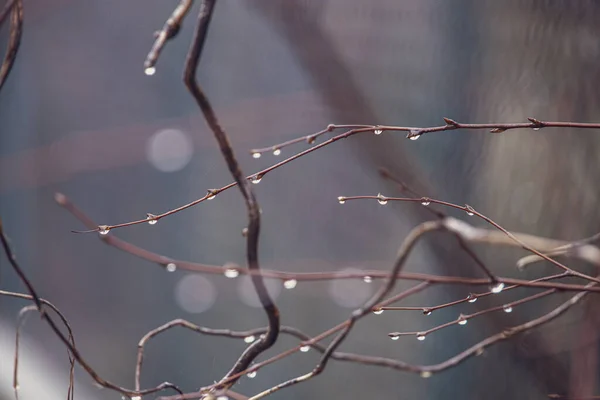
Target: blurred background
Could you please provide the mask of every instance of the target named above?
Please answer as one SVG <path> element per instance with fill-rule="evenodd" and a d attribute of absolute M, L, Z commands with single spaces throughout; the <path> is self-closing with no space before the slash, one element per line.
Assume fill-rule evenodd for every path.
<path fill-rule="evenodd" d="M 143 62 L 159 29 L 178 2 L 153 0 L 116 1 L 24 0 L 24 36 L 14 69 L 0 95 L 0 215 L 19 259 L 38 291 L 62 310 L 72 324 L 79 351 L 104 378 L 132 388 L 137 342 L 147 331 L 178 317 L 207 327 L 246 330 L 267 324 L 248 279 L 168 271 L 102 244 L 96 234 L 77 235 L 70 232 L 83 226 L 53 201 L 54 192 L 62 192 L 100 224 L 114 224 L 160 213 L 205 195 L 207 189 L 225 186 L 231 179 L 215 142 L 180 78 L 199 6 L 194 7 L 177 38 L 166 46 L 153 77 L 143 74 Z M 600 3 L 596 1 L 504 0 L 302 0 L 224 0 L 218 3 L 198 75 L 232 141 L 244 172 L 250 174 L 307 147 L 304 143 L 253 160 L 250 148 L 267 146 L 323 129 L 328 123 L 391 124 L 407 126 L 441 125 L 443 116 L 462 122 L 522 122 L 528 117 L 549 120 L 599 122 Z M 334 271 L 389 268 L 400 243 L 411 228 L 430 217 L 420 205 L 396 203 L 381 208 L 375 201 L 337 203 L 336 196 L 371 194 L 399 195 L 398 187 L 380 177 L 377 169 L 383 166 L 424 195 L 461 204 L 467 203 L 510 230 L 573 241 L 600 231 L 596 199 L 600 172 L 598 131 L 546 129 L 495 135 L 477 131 L 451 131 L 408 142 L 401 133 L 355 136 L 299 159 L 267 175 L 255 188 L 263 212 L 260 254 L 262 267 L 288 271 Z M 544 399 L 550 392 L 582 397 L 598 394 L 598 298 L 590 297 L 585 303 L 549 325 L 491 348 L 451 370 L 424 379 L 416 375 L 333 361 L 321 377 L 274 394 L 273 399 L 455 399 Z M 566 299 L 564 293 L 523 306 L 509 314 L 492 314 L 437 332 L 421 342 L 410 336 L 391 342 L 387 332 L 424 330 L 468 313 L 537 292 L 522 289 L 423 316 L 420 312 L 388 312 L 361 321 L 340 349 L 421 364 L 439 363 L 489 335 L 547 312 Z M 234 188 L 212 200 L 160 221 L 155 226 L 138 225 L 109 233 L 166 256 L 210 264 L 244 263 L 246 213 L 240 193 Z M 189 392 L 223 377 L 246 345 L 242 340 L 202 337 L 177 328 L 149 343 L 142 378 L 144 388 L 169 380 Z M 288 291 L 277 281 L 269 283 L 284 322 L 314 335 L 346 319 L 379 285 L 359 280 L 300 284 Z M 25 327 L 21 371 L 21 399 L 66 397 L 69 366 L 64 348 L 40 319 L 31 315 Z M 405 271 L 483 277 L 452 239 L 439 232 L 421 243 L 407 264 Z M 249 396 L 311 369 L 318 360 L 318 353 L 309 350 L 260 370 L 254 379 L 243 377 L 233 389 Z M 11 386 L 16 316 L 26 302 L 0 297 L 0 400 L 13 398 Z M 479 246 L 475 250 L 498 275 L 532 279 L 557 270 L 542 264 L 520 273 L 514 263 L 525 251 Z M 433 305 L 465 297 L 473 287 L 447 286 L 431 289 L 402 303 L 415 306 Z M 120 399 L 120 394 L 95 387 L 88 375 L 77 369 L 76 399 Z M 4 257 L 0 257 L 0 288 L 25 292 Z M 298 343 L 284 336 L 268 356 Z M 9 34 L 6 22 L 0 31 L 3 52 Z M 570 263 L 583 272 L 596 273 L 589 265 Z"/>

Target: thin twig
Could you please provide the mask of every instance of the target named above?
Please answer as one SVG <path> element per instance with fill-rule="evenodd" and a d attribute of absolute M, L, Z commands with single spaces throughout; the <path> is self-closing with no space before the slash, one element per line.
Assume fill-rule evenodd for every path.
<path fill-rule="evenodd" d="M 171 383 L 165 382 L 156 387 L 140 391 L 135 391 L 124 388 L 102 378 L 96 372 L 83 358 L 76 347 L 72 344 L 68 337 L 63 334 L 54 321 L 48 314 L 45 309 L 44 304 L 34 288 L 31 282 L 17 262 L 16 257 L 12 251 L 3 229 L 2 221 L 0 218 L 0 240 L 5 254 L 10 264 L 22 283 L 26 286 L 31 298 L 42 317 L 71 353 L 74 358 L 99 385 L 119 392 L 125 395 L 132 396 L 139 396 L 158 392 L 167 389 L 172 389 L 182 394 L 181 390 Z"/>
<path fill-rule="evenodd" d="M 365 195 L 361 196 L 339 196 L 337 200 L 341 203 L 348 201 L 366 199 L 377 200 L 380 204 L 385 205 L 390 201 L 407 202 L 414 202 L 438 204 L 460 210 L 471 216 L 475 215 L 488 223 L 503 233 L 509 238 L 525 250 L 529 251 L 569 273 L 573 276 L 576 276 L 593 282 L 600 283 L 600 278 L 590 276 L 574 270 L 559 262 L 547 256 L 524 242 L 488 217 L 478 212 L 469 205 L 462 206 L 448 202 L 434 199 L 394 197 L 388 197 L 380 194 L 376 196 Z M 471 226 L 457 219 L 451 218 L 446 218 L 446 228 L 450 231 L 458 233 L 462 236 L 471 240 L 475 240 L 480 236 L 478 229 Z"/>
<path fill-rule="evenodd" d="M 9 41 L 3 61 L 0 67 L 0 89 L 2 88 L 14 64 L 18 50 L 19 50 L 22 33 L 23 19 L 23 7 L 22 0 L 16 0 L 11 8 L 11 2 L 8 3 L 3 10 L 0 16 L 0 25 L 5 17 L 7 10 L 11 9 Z"/>
<path fill-rule="evenodd" d="M 167 41 L 175 37 L 180 30 L 182 23 L 192 4 L 193 0 L 181 0 L 179 5 L 175 9 L 169 19 L 168 18 L 162 29 L 155 34 L 156 39 L 144 63 L 144 70 L 147 75 L 153 75 L 155 72 L 155 65 Z"/>
<path fill-rule="evenodd" d="M 156 264 L 166 269 L 169 265 L 174 266 L 178 270 L 224 275 L 231 267 L 210 265 L 173 259 L 136 246 L 113 235 L 98 235 L 99 239 L 105 243 L 127 253 Z M 367 270 L 359 272 L 288 272 L 262 269 L 258 271 L 251 271 L 247 268 L 237 266 L 236 271 L 239 275 L 260 275 L 266 278 L 279 279 L 283 282 L 290 281 L 320 281 L 344 279 L 363 279 L 367 276 L 373 280 L 385 279 L 389 276 L 389 272 L 378 270 Z M 427 281 L 432 283 L 472 285 L 476 286 L 489 285 L 490 281 L 488 278 L 468 278 L 404 272 L 398 275 L 396 279 Z M 497 277 L 498 281 L 510 285 L 516 285 L 527 287 L 555 288 L 567 291 L 587 291 L 600 292 L 600 288 L 587 288 L 582 285 L 556 283 L 556 284 L 510 278 Z M 55 201 L 88 227 L 97 226 L 91 219 L 71 202 L 65 195 L 59 193 L 55 194 Z M 514 245 L 514 243 L 502 234 L 496 235 L 494 231 L 472 227 L 478 232 L 487 234 L 470 239 L 475 242 L 495 244 L 507 244 Z M 554 246 L 562 242 L 535 236 L 516 233 L 526 241 L 536 240 L 536 245 L 548 242 L 547 246 Z"/>

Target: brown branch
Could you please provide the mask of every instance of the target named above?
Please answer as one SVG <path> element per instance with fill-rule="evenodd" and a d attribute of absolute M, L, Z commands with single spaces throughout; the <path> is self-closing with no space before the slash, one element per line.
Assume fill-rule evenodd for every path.
<path fill-rule="evenodd" d="M 157 61 L 167 41 L 174 38 L 179 32 L 185 17 L 189 11 L 192 4 L 192 0 L 181 0 L 179 5 L 175 9 L 172 14 L 167 20 L 162 29 L 155 34 L 156 39 L 144 63 L 144 71 L 146 75 L 154 75 L 156 70 L 155 67 Z"/>
<path fill-rule="evenodd" d="M 196 30 L 186 61 L 184 76 L 184 82 L 200 109 L 209 127 L 213 133 L 230 172 L 238 186 L 245 201 L 248 214 L 247 241 L 247 262 L 249 271 L 260 271 L 258 259 L 258 243 L 260 231 L 260 217 L 259 206 L 249 182 L 244 176 L 236 159 L 228 138 L 220 124 L 212 107 L 207 97 L 197 82 L 196 75 L 198 64 L 213 13 L 216 0 L 205 0 L 201 4 Z M 218 390 L 229 389 L 238 379 L 228 379 L 245 369 L 262 353 L 268 349 L 276 342 L 279 332 L 279 312 L 267 290 L 262 276 L 254 273 L 251 277 L 256 292 L 267 316 L 269 329 L 265 335 L 248 347 L 221 381 Z"/>
<path fill-rule="evenodd" d="M 22 33 L 23 19 L 23 7 L 22 0 L 14 0 L 8 2 L 0 15 L 0 26 L 10 8 L 10 28 L 9 41 L 3 61 L 0 67 L 0 89 L 2 88 L 14 64 L 18 50 L 19 50 Z"/>
<path fill-rule="evenodd" d="M 501 232 L 517 244 L 524 249 L 557 266 L 570 274 L 593 282 L 600 283 L 600 278 L 590 276 L 574 270 L 542 253 L 530 246 L 520 239 L 486 216 L 478 212 L 469 205 L 462 206 L 444 201 L 427 198 L 427 204 L 432 203 L 454 208 L 462 211 L 471 216 L 475 215 L 488 223 Z M 458 233 L 464 238 L 470 241 L 474 241 L 481 237 L 481 231 L 457 219 L 451 218 L 447 218 L 445 221 L 446 228 L 450 231 Z M 389 201 L 410 202 L 423 202 L 423 198 L 412 198 L 390 197 L 379 194 L 376 196 L 342 196 L 338 197 L 338 201 L 343 204 L 347 201 L 366 199 L 373 199 L 378 201 L 382 205 L 386 205 Z"/>
<path fill-rule="evenodd" d="M 173 259 L 144 249 L 111 235 L 99 235 L 99 239 L 105 243 L 127 253 L 150 262 L 155 263 L 169 271 L 181 270 L 222 275 L 229 271 L 229 267 L 210 265 Z M 297 272 L 288 272 L 262 269 L 258 271 L 252 271 L 247 268 L 240 267 L 235 270 L 237 275 L 259 275 L 265 278 L 280 279 L 283 283 L 290 282 L 295 284 L 288 287 L 292 288 L 299 282 L 319 281 L 345 279 L 363 279 L 368 276 L 372 280 L 385 279 L 389 276 L 389 272 L 378 270 L 369 270 L 358 272 L 315 272 L 311 273 Z M 490 280 L 486 278 L 471 278 L 414 273 L 404 273 L 398 274 L 397 279 L 422 281 L 434 283 L 449 284 L 471 285 L 476 286 L 489 285 Z M 600 292 L 600 288 L 587 288 L 582 285 L 555 283 L 548 283 L 535 280 L 531 281 L 511 278 L 497 277 L 498 281 L 505 284 L 529 287 L 555 288 L 566 291 L 587 291 Z M 68 211 L 86 226 L 96 226 L 94 222 L 71 202 L 66 196 L 59 193 L 55 195 L 56 202 Z M 546 240 L 544 237 L 538 240 Z"/>

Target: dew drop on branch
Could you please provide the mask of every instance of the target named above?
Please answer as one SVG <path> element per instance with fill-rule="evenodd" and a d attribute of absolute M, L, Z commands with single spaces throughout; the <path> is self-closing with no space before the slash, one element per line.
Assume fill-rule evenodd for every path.
<path fill-rule="evenodd" d="M 375 135 L 381 135 L 383 132 L 383 130 L 381 129 L 376 129 L 373 131 Z"/>
<path fill-rule="evenodd" d="M 209 189 L 207 192 L 208 198 L 207 196 L 207 200 L 211 200 L 215 198 L 216 196 L 217 190 L 215 189 Z"/>
<path fill-rule="evenodd" d="M 429 198 L 425 197 L 421 198 L 421 204 L 424 206 L 428 206 L 431 202 Z"/>
<path fill-rule="evenodd" d="M 310 350 L 310 346 L 309 345 L 305 345 L 305 346 L 300 347 L 300 351 L 305 353 L 309 351 Z"/>
<path fill-rule="evenodd" d="M 147 213 L 147 218 L 149 226 L 150 225 L 154 225 L 159 221 L 156 219 L 156 215 L 149 213 Z"/>
<path fill-rule="evenodd" d="M 475 211 L 470 205 L 465 205 L 466 213 L 469 216 L 473 216 Z"/>
<path fill-rule="evenodd" d="M 432 314 L 432 310 L 427 308 L 424 308 L 422 311 L 424 315 L 428 316 Z"/>
<path fill-rule="evenodd" d="M 399 340 L 400 336 L 401 335 L 395 334 L 391 334 L 389 335 L 390 339 L 395 341 Z"/>
<path fill-rule="evenodd" d="M 477 301 L 477 296 L 472 293 L 471 293 L 467 296 L 467 300 L 469 303 L 473 303 Z"/>
<path fill-rule="evenodd" d="M 364 276 L 363 279 L 363 281 L 366 283 L 371 283 L 373 281 L 372 277 L 367 275 L 368 276 Z"/>
<path fill-rule="evenodd" d="M 297 280 L 295 279 L 289 279 L 284 281 L 283 285 L 285 289 L 294 289 L 297 285 Z"/>
<path fill-rule="evenodd" d="M 226 268 L 224 272 L 224 276 L 231 279 L 236 278 L 239 276 L 239 272 L 237 269 L 233 268 Z"/>
<path fill-rule="evenodd" d="M 169 272 L 175 272 L 177 268 L 176 264 L 171 262 L 166 265 L 166 270 Z"/>
<path fill-rule="evenodd" d="M 386 205 L 388 203 L 388 199 L 380 193 L 378 193 L 377 198 L 378 203 L 381 205 Z"/>
<path fill-rule="evenodd" d="M 381 315 L 382 314 L 384 310 L 382 309 L 377 309 L 373 310 L 373 313 L 377 315 Z"/>
<path fill-rule="evenodd" d="M 244 342 L 250 344 L 248 343 L 253 343 L 256 339 L 254 335 L 249 335 L 244 338 Z"/>
<path fill-rule="evenodd" d="M 260 158 L 261 157 L 261 153 L 259 152 L 253 152 L 252 155 L 253 158 L 256 159 Z"/>
<path fill-rule="evenodd" d="M 281 154 L 281 150 L 279 148 L 275 148 L 277 149 L 274 149 L 273 154 L 275 156 L 279 156 Z"/>
<path fill-rule="evenodd" d="M 336 199 L 338 199 L 339 204 L 344 204 L 346 202 L 346 198 L 342 196 L 340 196 Z"/>
<path fill-rule="evenodd" d="M 458 324 L 463 326 L 467 324 L 468 321 L 466 317 L 465 319 L 465 316 L 461 314 L 459 317 L 458 322 Z"/>
<path fill-rule="evenodd" d="M 102 225 L 98 226 L 98 231 L 100 235 L 107 235 L 109 233 L 110 229 L 107 225 Z"/>
<path fill-rule="evenodd" d="M 418 129 L 411 129 L 408 135 L 408 138 L 411 140 L 418 140 L 422 134 L 422 131 Z"/>
<path fill-rule="evenodd" d="M 430 378 L 432 376 L 432 372 L 428 371 L 425 371 L 421 372 L 420 376 L 423 378 Z"/>
<path fill-rule="evenodd" d="M 418 333 L 416 336 L 417 340 L 422 341 L 424 341 L 426 337 L 427 336 L 423 333 Z"/>
<path fill-rule="evenodd" d="M 503 311 L 507 313 L 511 313 L 513 310 L 512 306 L 508 305 L 506 305 L 503 307 Z"/>
<path fill-rule="evenodd" d="M 247 377 L 251 379 L 256 377 L 257 373 L 257 371 L 252 371 L 247 373 Z"/>
<path fill-rule="evenodd" d="M 495 294 L 502 292 L 505 286 L 505 284 L 501 282 L 497 282 L 499 283 L 496 283 L 491 286 L 490 287 L 490 291 Z"/>
<path fill-rule="evenodd" d="M 260 183 L 260 182 L 262 179 L 262 175 L 257 175 L 259 174 L 255 175 L 254 175 L 251 180 L 251 183 L 256 184 Z"/>
<path fill-rule="evenodd" d="M 155 74 L 156 70 L 156 68 L 154 67 L 148 67 L 146 68 L 145 68 L 144 72 L 147 76 L 151 76 Z"/>

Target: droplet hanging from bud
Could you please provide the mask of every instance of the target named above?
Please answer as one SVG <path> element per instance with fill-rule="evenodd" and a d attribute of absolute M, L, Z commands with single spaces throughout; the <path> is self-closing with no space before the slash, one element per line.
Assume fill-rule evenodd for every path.
<path fill-rule="evenodd" d="M 345 204 L 346 200 L 346 198 L 342 196 L 340 196 L 336 199 L 338 199 L 339 204 Z"/>
<path fill-rule="evenodd" d="M 147 218 L 149 226 L 150 225 L 155 225 L 158 221 L 156 215 L 149 213 L 147 213 Z"/>

